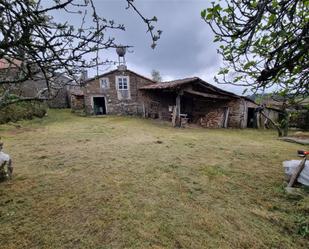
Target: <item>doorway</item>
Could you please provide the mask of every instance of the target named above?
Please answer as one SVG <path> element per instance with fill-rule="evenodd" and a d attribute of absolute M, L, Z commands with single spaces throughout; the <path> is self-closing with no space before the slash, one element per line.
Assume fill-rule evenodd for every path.
<path fill-rule="evenodd" d="M 94 113 L 96 115 L 102 115 L 106 114 L 106 110 L 105 99 L 104 97 L 93 97 L 93 101 Z"/>
<path fill-rule="evenodd" d="M 248 108 L 247 115 L 247 128 L 256 128 L 256 119 L 255 108 Z"/>

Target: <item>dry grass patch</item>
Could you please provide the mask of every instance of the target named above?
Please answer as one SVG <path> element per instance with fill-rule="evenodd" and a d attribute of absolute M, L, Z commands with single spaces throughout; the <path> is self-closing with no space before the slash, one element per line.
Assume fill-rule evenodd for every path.
<path fill-rule="evenodd" d="M 123 117 L 86 118 L 72 115 L 69 111 L 50 111 L 47 118 L 21 122 L 19 128 L 8 125 L 0 126 L 0 132 L 6 144 L 6 149 L 15 161 L 15 178 L 10 182 L 0 183 L 0 248 L 184 248 L 308 248 L 308 234 L 304 231 L 308 224 L 309 202 L 308 193 L 298 197 L 288 196 L 284 193 L 282 161 L 294 158 L 298 145 L 276 140 L 275 131 L 238 130 L 174 129 L 166 125 L 143 119 Z"/>

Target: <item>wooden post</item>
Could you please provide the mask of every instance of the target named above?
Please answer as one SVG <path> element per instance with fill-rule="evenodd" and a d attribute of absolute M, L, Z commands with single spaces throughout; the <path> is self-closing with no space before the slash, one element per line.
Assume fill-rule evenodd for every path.
<path fill-rule="evenodd" d="M 243 109 L 243 117 L 241 123 L 241 128 L 247 128 L 247 121 L 248 111 L 247 104 L 246 99 L 245 101 L 242 97 Z"/>
<path fill-rule="evenodd" d="M 306 154 L 304 158 L 296 169 L 291 178 L 289 182 L 287 188 L 288 186 L 288 188 L 293 186 L 296 180 L 304 168 L 305 167 L 306 159 Z"/>
<path fill-rule="evenodd" d="M 255 111 L 254 113 L 255 117 L 254 121 L 256 122 L 253 124 L 253 127 L 259 129 L 262 128 L 260 126 L 262 125 L 260 123 L 261 117 L 260 113 Z"/>
<path fill-rule="evenodd" d="M 143 111 L 143 117 L 146 118 L 146 112 L 145 108 L 145 104 L 144 101 L 142 105 Z"/>
<path fill-rule="evenodd" d="M 229 111 L 229 107 L 227 107 L 225 113 L 224 121 L 223 128 L 227 128 L 228 127 L 228 123 Z"/>
<path fill-rule="evenodd" d="M 175 127 L 176 125 L 176 116 L 177 118 L 176 113 L 176 106 L 173 106 L 172 119 L 172 126 Z"/>
<path fill-rule="evenodd" d="M 181 106 L 181 97 L 179 93 L 176 98 L 176 124 L 179 128 L 180 126 L 180 122 Z"/>

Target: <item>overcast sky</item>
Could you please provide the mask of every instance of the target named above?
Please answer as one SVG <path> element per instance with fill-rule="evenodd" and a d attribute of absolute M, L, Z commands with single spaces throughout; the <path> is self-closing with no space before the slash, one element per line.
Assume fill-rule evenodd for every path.
<path fill-rule="evenodd" d="M 132 53 L 127 53 L 126 58 L 128 68 L 139 73 L 149 77 L 153 69 L 158 70 L 165 81 L 193 76 L 197 76 L 205 80 L 210 83 L 214 84 L 213 78 L 217 72 L 221 62 L 220 57 L 217 53 L 216 49 L 217 45 L 213 43 L 214 35 L 206 23 L 201 19 L 200 14 L 201 10 L 209 7 L 210 1 L 204 0 L 134 0 L 135 5 L 145 17 L 151 17 L 155 16 L 159 19 L 155 27 L 163 31 L 161 38 L 158 42 L 157 46 L 154 50 L 150 48 L 151 42 L 150 36 L 146 32 L 147 27 L 136 13 L 131 9 L 126 9 L 126 1 L 122 0 L 95 0 L 95 2 L 98 14 L 107 19 L 112 19 L 117 23 L 124 24 L 126 28 L 126 32 L 120 31 L 111 34 L 115 37 L 118 44 L 125 44 L 134 46 Z M 114 50 L 100 53 L 101 58 L 105 59 L 116 60 L 117 56 Z M 231 85 L 220 85 L 221 88 L 241 94 L 242 89 Z M 104 67 L 100 68 L 100 73 L 103 73 L 107 70 L 114 69 L 114 66 L 109 68 Z M 65 17 L 54 15 L 56 20 L 60 20 Z M 94 76 L 94 72 L 90 72 L 90 76 Z M 69 20 L 75 23 L 79 20 Z"/>

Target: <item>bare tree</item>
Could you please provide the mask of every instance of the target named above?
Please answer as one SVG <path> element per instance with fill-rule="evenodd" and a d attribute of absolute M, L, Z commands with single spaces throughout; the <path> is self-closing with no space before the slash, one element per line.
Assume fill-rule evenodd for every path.
<path fill-rule="evenodd" d="M 116 24 L 114 20 L 108 20 L 101 16 L 97 13 L 94 0 L 52 0 L 48 2 L 48 6 L 42 6 L 41 0 L 0 0 L 0 60 L 4 66 L 2 68 L 0 74 L 0 108 L 15 102 L 31 100 L 41 100 L 50 98 L 53 93 L 64 86 L 54 80 L 59 74 L 63 74 L 70 78 L 70 81 L 77 83 L 82 71 L 88 68 L 94 68 L 111 62 L 107 59 L 101 60 L 98 55 L 99 51 L 111 48 L 116 48 L 117 44 L 114 38 L 106 35 L 108 31 L 113 30 L 125 31 L 125 26 L 122 24 Z M 26 97 L 16 95 L 16 91 L 11 90 L 18 88 L 18 84 L 39 78 L 47 81 L 47 88 L 43 91 L 39 91 L 35 97 Z M 136 7 L 133 0 L 124 0 L 127 9 L 131 9 L 140 16 L 142 20 L 146 25 L 152 41 L 151 46 L 153 49 L 162 32 L 160 30 L 156 30 L 153 24 L 157 21 L 157 17 L 148 18 L 144 17 Z M 51 16 L 55 11 L 66 16 L 79 15 L 81 20 L 79 26 L 75 26 L 69 22 L 58 22 Z"/>
<path fill-rule="evenodd" d="M 158 82 L 162 82 L 162 78 L 160 72 L 157 70 L 152 70 L 151 74 L 152 76 L 152 80 Z"/>

